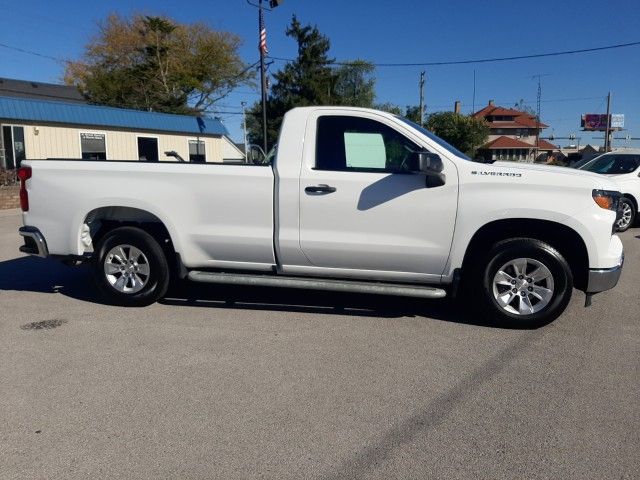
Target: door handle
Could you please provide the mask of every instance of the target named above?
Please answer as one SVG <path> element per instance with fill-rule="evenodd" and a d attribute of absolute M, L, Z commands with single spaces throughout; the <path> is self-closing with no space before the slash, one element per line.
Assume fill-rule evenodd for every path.
<path fill-rule="evenodd" d="M 336 191 L 336 188 L 325 184 L 319 184 L 321 185 L 312 186 L 308 186 L 305 188 L 305 192 L 310 193 L 332 193 Z"/>

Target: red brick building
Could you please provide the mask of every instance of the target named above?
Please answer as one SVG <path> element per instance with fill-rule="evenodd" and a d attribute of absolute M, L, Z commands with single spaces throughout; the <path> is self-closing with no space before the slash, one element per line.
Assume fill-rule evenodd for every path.
<path fill-rule="evenodd" d="M 488 161 L 504 160 L 528 162 L 533 162 L 538 155 L 555 151 L 558 147 L 543 139 L 539 140 L 538 147 L 536 153 L 536 136 L 541 135 L 543 129 L 548 128 L 545 124 L 537 122 L 535 116 L 519 110 L 505 108 L 495 105 L 491 100 L 486 107 L 474 113 L 473 117 L 485 119 L 491 130 L 487 143 L 478 150 L 478 155 Z"/>

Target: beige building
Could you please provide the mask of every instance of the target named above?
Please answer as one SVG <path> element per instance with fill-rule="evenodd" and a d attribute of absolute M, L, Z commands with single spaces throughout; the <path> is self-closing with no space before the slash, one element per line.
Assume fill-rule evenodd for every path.
<path fill-rule="evenodd" d="M 6 87 L 7 79 L 0 79 L 0 167 L 8 169 L 17 167 L 23 159 L 46 159 L 50 158 L 98 160 L 182 161 L 191 162 L 231 162 L 236 163 L 244 161 L 244 155 L 227 136 L 227 131 L 220 121 L 214 118 L 185 116 L 90 105 L 83 103 L 82 99 L 67 95 L 69 90 L 58 91 L 68 87 L 46 84 L 29 83 L 38 94 L 14 87 L 11 91 Z M 21 91 L 22 95 L 14 95 L 15 91 Z"/>

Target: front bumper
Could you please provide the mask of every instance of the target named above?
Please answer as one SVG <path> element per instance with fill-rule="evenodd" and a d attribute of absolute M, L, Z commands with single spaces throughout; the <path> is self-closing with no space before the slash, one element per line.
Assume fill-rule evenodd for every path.
<path fill-rule="evenodd" d="M 588 275 L 588 286 L 586 292 L 589 293 L 596 293 L 612 289 L 617 285 L 621 274 L 624 262 L 624 255 L 622 255 L 619 265 L 615 267 L 606 269 L 590 269 Z"/>
<path fill-rule="evenodd" d="M 20 246 L 19 250 L 24 253 L 38 256 L 43 258 L 47 257 L 49 253 L 46 241 L 44 237 L 38 228 L 30 226 L 24 226 L 19 229 L 19 233 L 24 239 L 24 245 Z"/>

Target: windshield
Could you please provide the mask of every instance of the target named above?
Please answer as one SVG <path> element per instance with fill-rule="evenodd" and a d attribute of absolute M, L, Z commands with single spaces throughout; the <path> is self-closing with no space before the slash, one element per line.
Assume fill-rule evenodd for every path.
<path fill-rule="evenodd" d="M 640 165 L 640 155 L 620 154 L 605 154 L 593 160 L 580 168 L 583 170 L 603 174 L 624 174 L 634 172 Z"/>
<path fill-rule="evenodd" d="M 471 158 L 451 145 L 428 130 L 413 122 L 405 118 L 400 116 L 395 116 L 399 119 L 424 135 L 451 153 L 455 155 L 466 160 L 471 160 Z"/>

